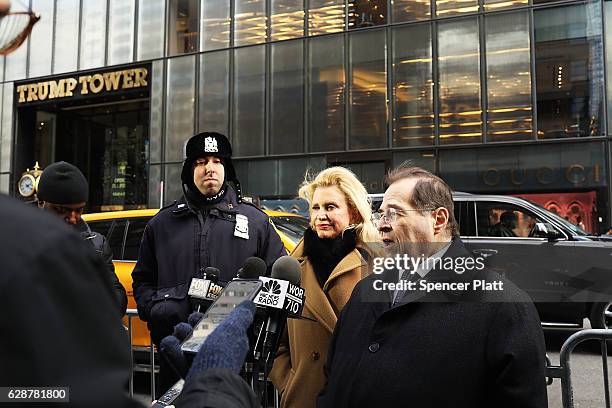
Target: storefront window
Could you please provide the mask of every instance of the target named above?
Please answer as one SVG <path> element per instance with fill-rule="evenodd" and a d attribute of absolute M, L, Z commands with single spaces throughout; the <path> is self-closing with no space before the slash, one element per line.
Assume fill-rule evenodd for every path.
<path fill-rule="evenodd" d="M 529 5 L 529 0 L 485 0 L 484 7 L 485 11 L 494 11 L 512 8 Z"/>
<path fill-rule="evenodd" d="M 56 23 L 54 47 L 54 60 L 53 73 L 61 73 L 76 70 L 77 64 L 78 47 L 79 25 L 79 0 L 56 0 Z"/>
<path fill-rule="evenodd" d="M 137 56 L 138 60 L 144 60 L 158 58 L 164 56 L 164 48 L 165 38 L 164 34 L 165 20 L 165 0 L 139 0 L 138 7 L 138 33 Z"/>
<path fill-rule="evenodd" d="M 304 36 L 304 0 L 271 0 L 271 41 L 284 40 Z"/>
<path fill-rule="evenodd" d="M 382 25 L 386 24 L 387 20 L 387 0 L 349 0 L 348 5 L 348 20 L 349 29 L 368 27 Z"/>
<path fill-rule="evenodd" d="M 233 117 L 233 133 L 232 144 L 235 156 L 255 156 L 264 154 L 264 128 L 265 116 L 264 112 L 265 98 L 265 46 L 234 49 L 234 64 Z"/>
<path fill-rule="evenodd" d="M 441 144 L 479 142 L 482 138 L 482 133 L 480 75 L 480 59 L 478 25 L 476 17 L 463 20 L 439 23 L 438 42 L 439 53 L 438 60 L 439 82 L 439 103 L 440 107 L 439 118 L 440 125 L 439 134 Z"/>
<path fill-rule="evenodd" d="M 169 6 L 168 49 L 169 55 L 175 55 L 194 52 L 198 50 L 198 0 L 170 0 Z"/>
<path fill-rule="evenodd" d="M 261 43 L 266 41 L 267 20 L 266 13 L 266 0 L 235 0 L 235 10 L 234 45 L 238 46 L 243 45 L 256 44 Z"/>
<path fill-rule="evenodd" d="M 538 119 L 538 135 L 539 139 L 595 136 L 603 134 L 602 112 L 603 104 L 603 55 L 601 31 L 602 25 L 599 2 L 590 4 L 534 10 L 537 97 Z"/>
<path fill-rule="evenodd" d="M 434 138 L 433 85 L 432 74 L 432 53 L 431 28 L 429 24 L 423 24 L 394 28 L 393 31 L 394 103 L 393 147 L 428 145 L 433 144 Z"/>
<path fill-rule="evenodd" d="M 336 35 L 314 38 L 310 39 L 309 45 L 308 68 L 309 86 L 308 91 L 309 135 L 310 151 L 315 152 L 344 150 L 345 146 L 344 138 L 345 120 L 345 80 L 344 57 L 344 39 L 342 35 Z"/>
<path fill-rule="evenodd" d="M 345 9 L 344 0 L 309 0 L 309 35 L 317 35 L 344 31 L 345 25 Z"/>
<path fill-rule="evenodd" d="M 179 161 L 183 160 L 183 149 L 185 141 L 194 134 L 194 121 L 195 83 L 195 56 L 186 56 L 168 60 L 167 98 L 166 96 L 166 153 L 165 157 L 166 161 Z"/>
<path fill-rule="evenodd" d="M 444 17 L 461 14 L 479 12 L 478 0 L 436 0 L 436 15 L 440 17 Z"/>
<path fill-rule="evenodd" d="M 352 33 L 350 39 L 350 63 L 351 75 L 350 100 L 349 149 L 357 149 L 387 147 L 387 92 L 386 69 L 386 33 L 382 30 Z"/>
<path fill-rule="evenodd" d="M 106 0 L 87 0 L 82 3 L 82 10 L 80 54 L 80 69 L 86 69 L 105 66 L 105 58 L 106 42 L 105 38 L 106 32 Z"/>
<path fill-rule="evenodd" d="M 294 41 L 271 44 L 271 97 L 270 128 L 271 154 L 298 153 L 303 152 L 304 138 L 304 132 L 303 119 L 304 115 L 303 64 L 303 41 Z"/>
<path fill-rule="evenodd" d="M 200 132 L 218 132 L 228 136 L 229 116 L 229 51 L 225 50 L 216 52 L 201 54 L 200 59 L 199 102 L 198 128 Z"/>
<path fill-rule="evenodd" d="M 134 27 L 135 5 L 135 0 L 111 0 L 109 4 L 109 28 L 108 39 L 109 43 L 108 48 L 108 65 L 113 65 L 131 62 L 133 59 Z"/>
<path fill-rule="evenodd" d="M 41 18 L 34 26 L 30 35 L 29 75 L 29 77 L 37 77 L 51 74 L 51 65 L 52 53 L 54 3 L 47 0 L 34 0 L 32 3 L 32 8 Z M 25 48 L 25 45 L 20 46 Z"/>
<path fill-rule="evenodd" d="M 229 47 L 230 20 L 231 22 L 230 11 L 230 2 L 226 0 L 207 0 L 201 2 L 201 43 L 200 50 L 204 51 L 225 48 Z"/>
<path fill-rule="evenodd" d="M 430 11 L 430 0 L 395 0 L 393 3 L 392 13 L 393 22 L 414 21 L 415 20 L 429 19 L 431 14 Z"/>
<path fill-rule="evenodd" d="M 528 12 L 521 12 L 485 16 L 487 63 L 488 121 L 488 141 L 524 140 L 533 138 L 530 51 Z"/>

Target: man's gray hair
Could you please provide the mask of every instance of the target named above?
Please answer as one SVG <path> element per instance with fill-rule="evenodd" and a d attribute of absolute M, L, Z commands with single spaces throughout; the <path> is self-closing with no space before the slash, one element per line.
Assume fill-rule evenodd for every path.
<path fill-rule="evenodd" d="M 428 208 L 435 209 L 441 207 L 447 208 L 449 214 L 447 230 L 453 237 L 459 235 L 459 229 L 454 214 L 454 205 L 451 187 L 439 177 L 426 170 L 419 167 L 401 165 L 401 166 L 390 171 L 386 177 L 386 184 L 390 185 L 403 179 L 418 179 L 414 187 L 412 196 L 409 199 L 409 203 L 416 208 Z"/>

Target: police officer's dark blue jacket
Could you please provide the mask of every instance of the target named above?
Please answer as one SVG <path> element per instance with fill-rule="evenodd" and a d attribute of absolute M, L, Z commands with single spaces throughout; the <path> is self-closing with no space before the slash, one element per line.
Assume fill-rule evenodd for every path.
<path fill-rule="evenodd" d="M 263 259 L 269 268 L 277 258 L 287 253 L 267 214 L 251 204 L 237 201 L 235 191 L 229 187 L 225 196 L 219 203 L 198 209 L 183 196 L 180 200 L 164 208 L 150 220 L 143 235 L 137 264 L 132 273 L 134 296 L 138 306 L 139 317 L 147 322 L 154 342 L 158 344 L 161 338 L 172 333 L 173 326 L 181 321 L 186 321 L 191 309 L 187 294 L 192 277 L 200 276 L 206 267 L 211 266 L 220 269 L 219 282 L 223 285 L 236 276 L 238 270 L 249 256 L 257 256 Z M 244 231 L 244 216 L 248 221 L 248 233 Z"/>

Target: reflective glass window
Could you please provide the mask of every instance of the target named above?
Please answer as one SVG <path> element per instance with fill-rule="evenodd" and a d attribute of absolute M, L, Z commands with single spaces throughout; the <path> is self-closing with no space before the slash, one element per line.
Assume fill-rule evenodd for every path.
<path fill-rule="evenodd" d="M 29 39 L 28 39 L 16 50 L 6 56 L 5 59 L 6 66 L 5 73 L 5 80 L 8 81 L 20 80 L 26 78 L 27 60 L 27 50 Z"/>
<path fill-rule="evenodd" d="M 612 67 L 612 2 L 604 2 L 605 29 L 606 57 L 606 66 L 609 68 L 606 70 L 607 96 L 608 101 L 607 105 L 608 131 L 612 128 L 612 69 L 609 67 Z"/>
<path fill-rule="evenodd" d="M 296 153 L 303 152 L 304 134 L 303 119 L 304 115 L 303 64 L 303 42 L 299 40 L 272 44 L 271 49 L 271 97 L 270 128 L 271 154 Z"/>
<path fill-rule="evenodd" d="M 82 3 L 82 10 L 80 56 L 80 68 L 85 69 L 105 66 L 105 55 L 106 45 L 105 41 L 106 31 L 106 0 L 87 0 Z"/>
<path fill-rule="evenodd" d="M 142 60 L 158 58 L 164 56 L 164 45 L 165 9 L 165 0 L 139 0 L 138 9 L 138 29 L 137 56 L 138 60 Z"/>
<path fill-rule="evenodd" d="M 131 62 L 133 59 L 134 37 L 135 0 L 110 0 L 109 7 L 108 59 L 108 65 L 113 65 Z"/>
<path fill-rule="evenodd" d="M 537 102 L 538 118 L 538 137 L 542 139 L 593 136 L 602 135 L 603 83 L 603 55 L 601 31 L 602 26 L 599 2 L 565 7 L 534 10 Z"/>
<path fill-rule="evenodd" d="M 0 193 L 9 194 L 10 194 L 10 174 L 0 174 Z"/>
<path fill-rule="evenodd" d="M 199 101 L 198 128 L 200 132 L 206 131 L 213 132 L 218 132 L 228 136 L 229 114 L 229 50 L 220 51 L 202 54 L 200 58 Z"/>
<path fill-rule="evenodd" d="M 79 0 L 57 0 L 56 5 L 56 22 L 54 48 L 53 69 L 53 73 L 61 73 L 76 70 L 77 65 L 79 26 Z"/>
<path fill-rule="evenodd" d="M 235 0 L 234 21 L 234 45 L 238 46 L 243 45 L 256 44 L 261 43 L 266 41 L 267 20 L 266 13 L 266 0 Z"/>
<path fill-rule="evenodd" d="M 230 1 L 224 0 L 206 0 L 201 2 L 201 23 L 200 32 L 201 43 L 200 47 L 201 51 L 214 50 L 214 49 L 227 48 L 229 44 L 230 23 L 231 19 L 230 14 Z"/>
<path fill-rule="evenodd" d="M 387 147 L 387 92 L 386 69 L 386 32 L 381 30 L 352 33 L 350 39 L 350 67 L 351 71 L 350 102 L 349 149 L 357 149 Z"/>
<path fill-rule="evenodd" d="M 394 147 L 405 146 L 428 145 L 433 144 L 434 134 L 433 90 L 432 69 L 432 44 L 431 29 L 429 24 L 421 24 L 394 28 L 393 31 L 394 103 L 393 138 Z M 412 41 L 405 41 L 408 37 Z"/>
<path fill-rule="evenodd" d="M 181 161 L 183 158 L 183 149 L 185 141 L 194 134 L 194 116 L 195 88 L 195 56 L 186 56 L 168 60 L 167 72 L 166 123 L 166 153 L 165 157 L 166 161 Z"/>
<path fill-rule="evenodd" d="M 478 0 L 436 0 L 436 16 L 443 17 L 468 13 L 473 13 L 479 11 Z"/>
<path fill-rule="evenodd" d="M 149 73 L 149 80 L 151 89 L 150 94 L 150 134 L 149 161 L 153 163 L 157 163 L 161 162 L 161 152 L 163 127 L 162 123 L 163 113 L 164 85 L 164 64 L 162 60 L 157 60 L 152 62 L 152 72 Z"/>
<path fill-rule="evenodd" d="M 528 5 L 530 0 L 485 0 L 484 7 L 485 11 L 493 11 L 500 10 Z M 533 1 L 536 2 L 538 1 Z"/>
<path fill-rule="evenodd" d="M 265 78 L 265 46 L 234 49 L 234 82 L 232 111 L 233 115 L 233 130 L 232 141 L 233 151 L 236 156 L 251 156 L 264 154 L 264 132 Z"/>
<path fill-rule="evenodd" d="M 304 36 L 304 0 L 271 0 L 271 39 L 272 41 L 289 39 Z"/>
<path fill-rule="evenodd" d="M 308 61 L 308 75 L 310 79 L 308 86 L 309 137 L 310 151 L 317 152 L 327 151 L 344 150 L 345 108 L 345 87 L 344 48 L 344 39 L 342 35 L 317 37 L 310 39 Z"/>
<path fill-rule="evenodd" d="M 392 16 L 393 22 L 413 21 L 416 20 L 429 19 L 431 14 L 430 9 L 430 0 L 394 0 L 392 3 Z"/>
<path fill-rule="evenodd" d="M 387 0 L 349 0 L 348 5 L 348 25 L 349 29 L 368 27 L 387 24 Z"/>
<path fill-rule="evenodd" d="M 530 139 L 533 135 L 530 50 L 529 31 L 529 17 L 527 12 L 492 15 L 485 16 L 488 106 L 487 111 L 488 116 L 487 123 L 488 141 L 498 141 Z"/>
<path fill-rule="evenodd" d="M 41 18 L 34 26 L 30 35 L 29 75 L 29 77 L 37 77 L 51 74 L 52 51 L 54 11 L 54 3 L 47 0 L 34 0 L 32 3 L 32 8 Z"/>
<path fill-rule="evenodd" d="M 171 163 L 164 166 L 165 170 L 164 175 L 164 201 L 163 205 L 165 206 L 182 197 L 183 193 L 181 179 L 182 163 Z"/>
<path fill-rule="evenodd" d="M 478 22 L 476 18 L 470 18 L 457 21 L 444 22 L 439 24 L 438 38 L 439 102 L 440 109 L 439 116 L 440 127 L 439 131 L 440 143 L 455 143 L 478 142 L 482 139 L 481 99 L 480 78 L 480 64 Z"/>
<path fill-rule="evenodd" d="M 174 55 L 194 52 L 198 51 L 198 0 L 170 0 L 169 7 L 168 46 L 168 51 L 169 55 Z"/>
<path fill-rule="evenodd" d="M 3 96 L 2 103 L 3 107 L 2 112 L 2 121 L 1 128 L 2 140 L 0 146 L 0 172 L 8 172 L 11 170 L 12 148 L 13 134 L 12 130 L 13 118 L 13 91 L 14 87 L 12 83 L 6 83 L 3 87 Z"/>
<path fill-rule="evenodd" d="M 147 208 L 160 208 L 161 202 L 161 173 L 162 165 L 149 165 L 149 176 L 148 181 L 149 185 L 148 190 L 148 201 Z"/>
<path fill-rule="evenodd" d="M 345 25 L 345 9 L 344 0 L 310 0 L 308 12 L 309 15 L 308 22 L 309 35 L 317 35 L 344 31 Z"/>

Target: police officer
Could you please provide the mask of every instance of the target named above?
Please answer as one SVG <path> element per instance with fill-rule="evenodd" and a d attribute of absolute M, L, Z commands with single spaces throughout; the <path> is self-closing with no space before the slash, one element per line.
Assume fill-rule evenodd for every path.
<path fill-rule="evenodd" d="M 46 167 L 40 177 L 37 194 L 39 207 L 44 209 L 57 216 L 67 224 L 72 226 L 80 235 L 82 239 L 90 244 L 102 259 L 114 290 L 120 315 L 124 316 L 127 306 L 127 298 L 125 289 L 116 276 L 113 260 L 113 253 L 104 235 L 92 231 L 88 225 L 81 217 L 86 205 L 89 189 L 87 180 L 81 171 L 75 166 L 64 161 L 59 161 Z"/>
<path fill-rule="evenodd" d="M 187 141 L 181 179 L 184 194 L 181 199 L 164 208 L 150 220 L 144 232 L 140 248 L 138 261 L 132 273 L 134 294 L 140 318 L 147 322 L 153 341 L 158 347 L 162 338 L 171 334 L 175 324 L 186 320 L 192 309 L 187 294 L 192 277 L 201 277 L 206 267 L 212 266 L 220 270 L 219 283 L 223 285 L 236 276 L 238 270 L 249 256 L 261 257 L 269 268 L 277 258 L 285 254 L 283 244 L 266 214 L 253 205 L 242 201 L 240 188 L 231 159 L 232 154 L 231 145 L 226 137 L 218 133 L 204 132 L 192 137 Z M 177 378 L 169 367 L 165 367 L 165 360 L 161 359 L 158 391 L 165 392 Z"/>

